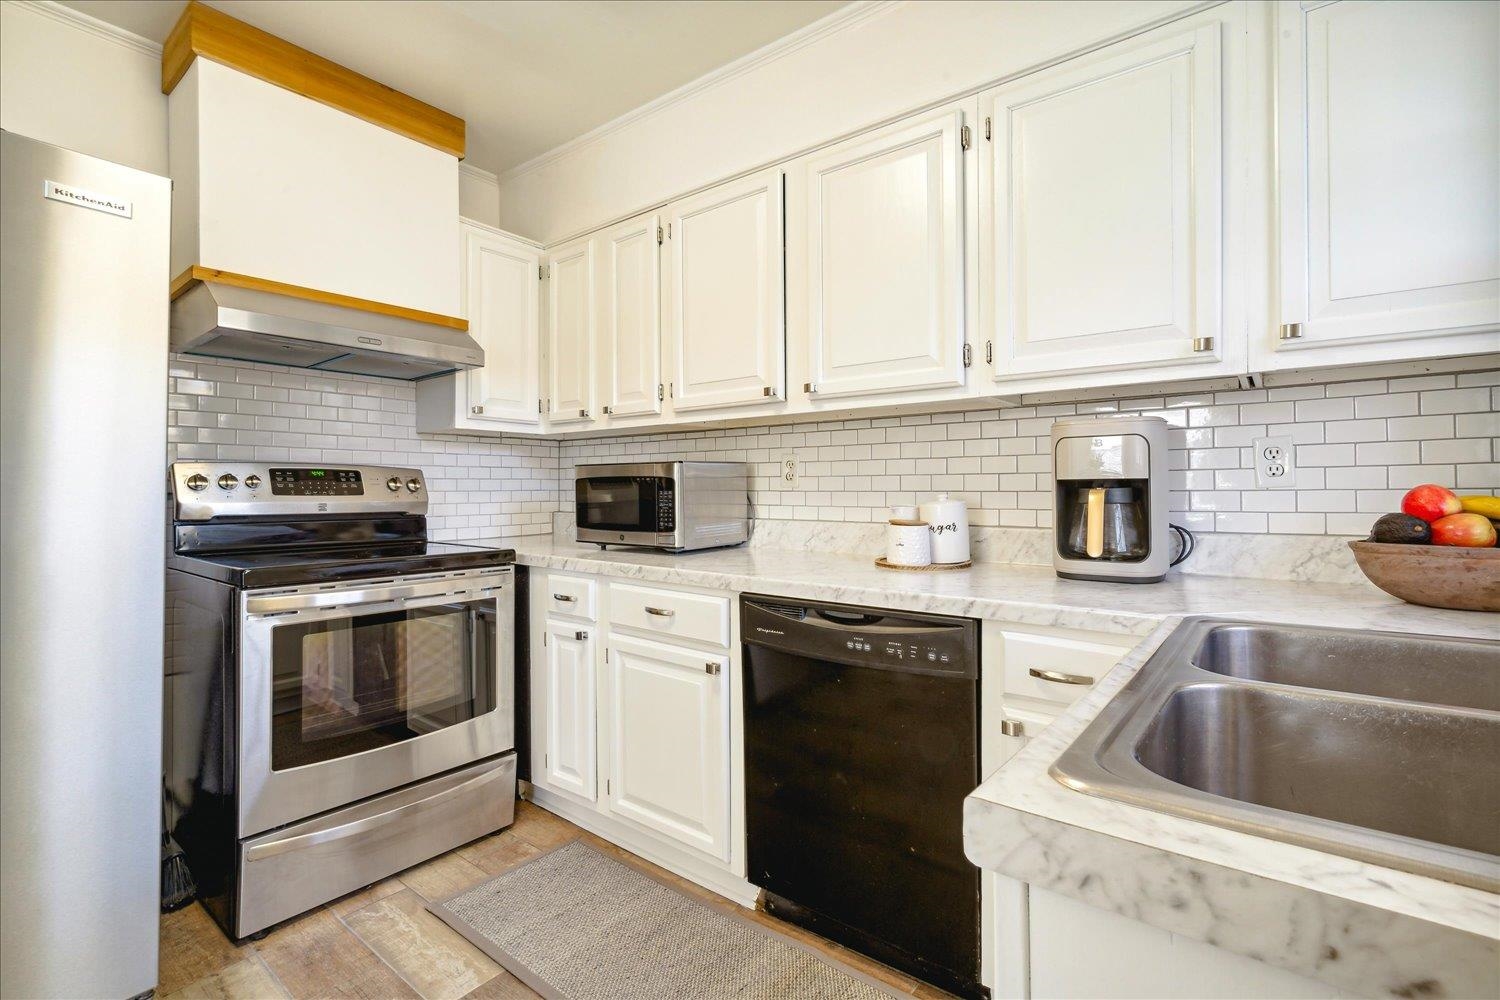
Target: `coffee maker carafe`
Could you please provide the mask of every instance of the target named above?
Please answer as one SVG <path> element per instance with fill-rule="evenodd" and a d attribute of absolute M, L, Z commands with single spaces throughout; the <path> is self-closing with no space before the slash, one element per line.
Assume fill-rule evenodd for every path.
<path fill-rule="evenodd" d="M 1170 561 L 1167 486 L 1168 423 L 1159 417 L 1104 417 L 1059 421 L 1053 424 L 1051 437 L 1054 468 L 1054 566 L 1059 576 L 1070 579 L 1147 583 L 1163 580 Z"/>

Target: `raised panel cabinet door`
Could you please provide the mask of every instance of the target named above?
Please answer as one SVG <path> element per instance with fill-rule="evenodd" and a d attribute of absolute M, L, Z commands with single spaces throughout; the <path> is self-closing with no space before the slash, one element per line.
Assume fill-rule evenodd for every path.
<path fill-rule="evenodd" d="M 1293 357 L 1302 349 L 1340 342 L 1422 338 L 1488 330 L 1473 349 L 1500 349 L 1500 200 L 1500 2 L 1449 0 L 1416 3 L 1345 0 L 1304 9 L 1297 3 L 1278 4 L 1277 60 L 1281 300 L 1277 350 Z"/>
<path fill-rule="evenodd" d="M 980 218 L 993 291 L 986 309 L 997 380 L 1219 361 L 1222 355 L 1222 114 L 1220 22 L 1189 29 L 1174 27 L 1112 46 L 994 89 L 985 103 L 994 134 L 989 147 L 991 184 Z"/>
<path fill-rule="evenodd" d="M 584 240 L 556 250 L 550 255 L 547 267 L 546 292 L 547 297 L 548 417 L 552 425 L 594 420 L 595 264 L 592 241 Z"/>
<path fill-rule="evenodd" d="M 663 236 L 661 217 L 654 213 L 617 225 L 595 238 L 598 269 L 599 329 L 607 372 L 605 377 L 607 414 L 621 416 L 661 413 L 662 403 L 658 389 L 661 383 L 660 270 L 660 240 Z"/>
<path fill-rule="evenodd" d="M 665 246 L 669 272 L 665 304 L 672 403 L 675 410 L 746 405 L 784 398 L 784 353 L 785 349 L 783 172 L 778 167 L 717 187 L 669 206 Z"/>
<path fill-rule="evenodd" d="M 532 760 L 533 770 L 539 767 L 545 787 L 570 793 L 591 802 L 597 800 L 596 683 L 593 634 L 589 626 L 548 620 L 543 628 L 545 637 L 540 689 L 542 716 L 540 720 L 540 760 Z"/>
<path fill-rule="evenodd" d="M 825 396 L 958 386 L 964 384 L 963 187 L 962 112 L 949 108 L 918 121 L 837 145 L 806 162 L 810 392 Z"/>
<path fill-rule="evenodd" d="M 609 771 L 607 798 L 610 810 L 715 858 L 728 859 L 729 799 L 728 657 L 718 654 L 689 651 L 659 643 L 610 635 L 607 660 Z"/>
<path fill-rule="evenodd" d="M 465 224 L 463 228 L 464 293 L 471 334 L 485 352 L 486 364 L 467 373 L 469 416 L 476 419 L 538 424 L 540 392 L 539 251 L 518 242 Z"/>

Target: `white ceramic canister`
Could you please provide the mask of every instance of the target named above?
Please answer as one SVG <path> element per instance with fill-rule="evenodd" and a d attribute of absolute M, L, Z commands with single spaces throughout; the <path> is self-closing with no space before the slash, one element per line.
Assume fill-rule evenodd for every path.
<path fill-rule="evenodd" d="M 887 524 L 886 561 L 893 565 L 917 567 L 931 565 L 931 537 L 928 524 L 915 520 L 893 521 Z"/>
<path fill-rule="evenodd" d="M 935 500 L 920 504 L 920 518 L 928 524 L 931 535 L 931 561 L 937 564 L 960 563 L 970 560 L 970 538 L 966 502 L 960 499 L 952 499 L 944 492 Z"/>
<path fill-rule="evenodd" d="M 919 520 L 918 506 L 914 504 L 910 505 L 893 505 L 890 509 L 889 521 L 915 521 Z"/>

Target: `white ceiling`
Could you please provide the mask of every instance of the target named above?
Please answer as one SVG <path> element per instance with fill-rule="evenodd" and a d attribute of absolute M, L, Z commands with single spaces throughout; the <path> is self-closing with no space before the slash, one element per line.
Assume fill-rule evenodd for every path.
<path fill-rule="evenodd" d="M 211 6 L 467 120 L 469 164 L 498 173 L 536 156 L 834 11 L 847 0 L 297 0 L 213 0 Z M 73 8 L 157 42 L 164 40 L 184 6 L 182 0 L 65 0 Z"/>

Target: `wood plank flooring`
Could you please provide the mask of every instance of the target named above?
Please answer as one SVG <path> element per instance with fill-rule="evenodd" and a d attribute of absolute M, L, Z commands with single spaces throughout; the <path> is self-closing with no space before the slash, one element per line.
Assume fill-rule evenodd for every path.
<path fill-rule="evenodd" d="M 936 999 L 948 995 L 833 943 L 758 912 L 753 913 L 647 863 L 528 802 L 519 802 L 514 825 L 278 926 L 266 938 L 236 947 L 198 904 L 161 917 L 161 970 L 157 996 L 167 1000 L 270 1000 L 274 998 L 334 998 L 456 1000 L 535 1000 L 537 995 L 426 910 L 425 902 L 455 893 L 572 839 L 583 838 L 598 849 L 647 867 L 682 891 L 715 907 L 742 914 L 799 939 L 911 996 Z"/>

